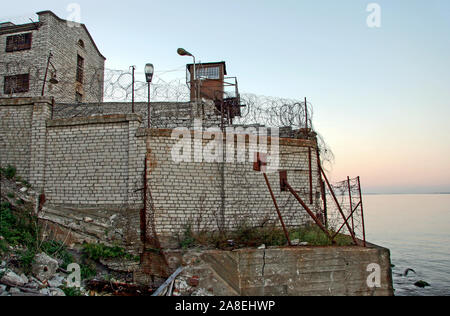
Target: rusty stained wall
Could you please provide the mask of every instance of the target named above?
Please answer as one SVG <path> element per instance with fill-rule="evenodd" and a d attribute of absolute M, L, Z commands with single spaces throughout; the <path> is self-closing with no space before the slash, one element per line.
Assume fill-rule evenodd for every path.
<path fill-rule="evenodd" d="M 245 154 L 247 158 L 245 163 L 192 162 L 173 162 L 171 150 L 178 141 L 170 137 L 170 130 L 154 130 L 147 137 L 148 163 L 147 167 L 148 189 L 152 199 L 148 211 L 161 242 L 169 246 L 173 243 L 170 237 L 181 236 L 189 225 L 194 232 L 200 232 L 236 229 L 245 224 L 256 227 L 271 223 L 279 223 L 275 208 L 262 174 L 253 170 L 253 161 L 248 160 L 249 150 L 257 152 L 256 148 L 249 146 L 247 137 L 246 150 Z M 301 197 L 309 204 L 309 179 L 308 146 L 314 147 L 316 143 L 303 140 L 292 140 L 286 139 L 280 141 L 280 169 L 288 171 L 288 180 Z M 268 175 L 268 177 L 287 226 L 297 226 L 311 222 L 308 215 L 290 193 L 280 191 L 279 176 L 277 172 Z M 317 212 L 320 207 L 320 191 L 316 157 L 312 155 L 313 202 L 311 208 Z M 202 142 L 203 149 L 210 141 L 206 135 Z M 192 142 L 191 152 L 195 151 L 195 146 Z"/>

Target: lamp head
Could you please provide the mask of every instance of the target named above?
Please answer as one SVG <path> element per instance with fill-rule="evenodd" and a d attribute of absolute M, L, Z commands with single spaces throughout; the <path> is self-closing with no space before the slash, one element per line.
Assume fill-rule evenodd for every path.
<path fill-rule="evenodd" d="M 151 84 L 154 73 L 154 68 L 153 64 L 149 63 L 145 65 L 145 71 L 146 81 Z"/>
<path fill-rule="evenodd" d="M 181 56 L 189 56 L 193 57 L 193 55 L 184 49 L 182 48 L 178 48 L 177 53 Z"/>

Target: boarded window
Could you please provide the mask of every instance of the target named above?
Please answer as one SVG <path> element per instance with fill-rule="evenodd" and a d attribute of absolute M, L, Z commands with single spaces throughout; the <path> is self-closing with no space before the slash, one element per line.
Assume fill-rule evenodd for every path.
<path fill-rule="evenodd" d="M 22 75 L 6 76 L 5 75 L 4 82 L 4 94 L 22 93 L 30 91 L 29 90 L 29 74 L 20 74 Z"/>
<path fill-rule="evenodd" d="M 77 68 L 76 77 L 76 81 L 80 83 L 83 83 L 83 79 L 84 65 L 84 58 L 82 58 L 79 54 L 77 57 Z"/>
<path fill-rule="evenodd" d="M 6 50 L 6 52 L 13 52 L 18 51 L 27 50 L 31 49 L 32 39 L 32 33 L 25 33 L 27 34 L 22 34 L 10 36 L 7 37 Z"/>

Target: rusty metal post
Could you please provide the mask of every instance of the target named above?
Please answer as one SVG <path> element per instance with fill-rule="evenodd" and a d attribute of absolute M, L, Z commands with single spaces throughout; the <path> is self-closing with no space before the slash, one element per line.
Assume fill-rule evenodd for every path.
<path fill-rule="evenodd" d="M 327 236 L 330 240 L 330 241 L 334 242 L 333 238 L 332 237 L 328 231 L 323 225 L 321 222 L 314 214 L 295 191 L 289 184 L 290 183 L 285 182 L 284 185 L 298 201 L 311 217 L 315 222 Z"/>
<path fill-rule="evenodd" d="M 311 147 L 308 147 L 308 158 L 309 164 L 308 162 L 309 172 L 309 191 L 310 205 L 314 204 L 313 203 L 313 188 L 312 169 L 312 151 Z"/>
<path fill-rule="evenodd" d="M 319 150 L 317 146 L 316 151 L 317 163 L 319 180 L 320 182 L 320 186 L 323 203 L 324 211 L 324 215 L 325 225 L 328 229 L 328 223 L 327 204 L 325 188 L 325 184 L 322 177 L 321 171 L 321 164 Z"/>
<path fill-rule="evenodd" d="M 365 224 L 364 216 L 363 203 L 362 194 L 361 190 L 360 177 L 358 176 L 357 178 L 359 194 L 360 196 L 361 209 L 362 223 L 363 237 L 363 241 L 364 247 L 367 247 L 366 242 Z"/>
<path fill-rule="evenodd" d="M 280 211 L 274 194 L 271 187 L 266 173 L 263 173 L 265 180 L 267 185 L 274 204 L 281 224 L 286 237 L 288 242 L 289 246 L 292 246 L 291 240 L 290 239 L 289 234 L 287 230 Z"/>
<path fill-rule="evenodd" d="M 344 213 L 343 212 L 341 207 L 333 190 L 323 169 L 321 169 L 321 173 L 323 174 L 324 178 L 332 196 L 341 215 L 344 220 L 347 227 L 355 244 L 357 245 L 358 243 L 353 231 L 348 223 L 348 222 Z"/>
<path fill-rule="evenodd" d="M 144 205 L 140 215 L 141 226 L 140 224 L 141 232 L 141 240 L 144 244 L 144 250 L 146 245 L 147 239 L 147 166 L 148 160 L 146 155 L 144 162 L 145 160 L 144 173 L 144 190 L 143 199 Z"/>
<path fill-rule="evenodd" d="M 350 208 L 352 224 L 352 229 L 354 233 L 355 231 L 353 211 L 353 204 L 352 200 L 351 187 L 350 178 L 348 175 L 347 179 L 348 187 L 349 198 Z M 355 234 L 356 236 L 356 233 Z"/>

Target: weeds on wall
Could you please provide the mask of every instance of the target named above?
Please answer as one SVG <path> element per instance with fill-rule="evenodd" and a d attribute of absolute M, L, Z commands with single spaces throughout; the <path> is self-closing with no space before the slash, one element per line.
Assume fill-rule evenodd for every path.
<path fill-rule="evenodd" d="M 184 232 L 179 238 L 179 243 L 181 248 L 185 249 L 197 247 L 213 247 L 218 249 L 227 250 L 233 249 L 258 247 L 264 245 L 267 247 L 278 247 L 287 246 L 287 240 L 282 229 L 275 225 L 261 228 L 255 228 L 243 223 L 237 230 L 226 233 L 214 232 L 201 232 L 195 233 L 190 225 L 187 225 Z M 289 230 L 290 239 L 299 241 L 297 243 L 306 243 L 310 246 L 332 246 L 332 243 L 322 230 L 315 226 L 306 226 Z M 338 235 L 335 240 L 336 242 L 335 246 L 349 246 L 354 244 L 350 236 L 342 235 Z M 329 233 L 334 234 L 334 232 Z"/>

